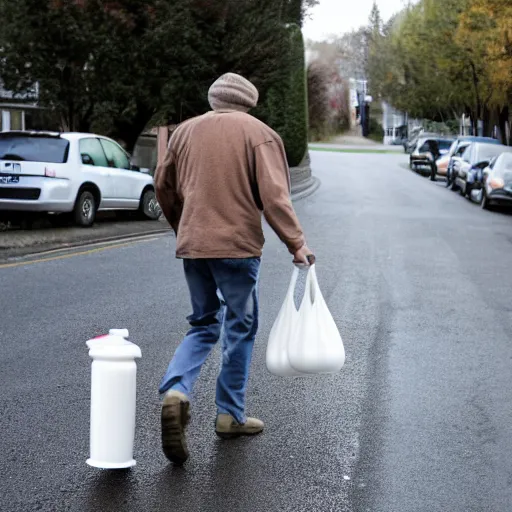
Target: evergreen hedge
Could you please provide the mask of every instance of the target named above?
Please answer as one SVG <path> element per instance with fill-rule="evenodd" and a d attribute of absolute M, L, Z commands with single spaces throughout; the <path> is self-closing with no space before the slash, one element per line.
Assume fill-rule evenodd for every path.
<path fill-rule="evenodd" d="M 303 36 L 300 27 L 295 24 L 289 24 L 286 29 L 289 37 L 289 47 L 281 56 L 282 65 L 280 73 L 276 75 L 274 82 L 269 88 L 261 106 L 255 111 L 255 115 L 260 118 L 270 126 L 282 137 L 285 146 L 289 167 L 295 167 L 301 163 L 307 152 L 308 130 L 307 81 L 305 63 L 305 52 Z"/>

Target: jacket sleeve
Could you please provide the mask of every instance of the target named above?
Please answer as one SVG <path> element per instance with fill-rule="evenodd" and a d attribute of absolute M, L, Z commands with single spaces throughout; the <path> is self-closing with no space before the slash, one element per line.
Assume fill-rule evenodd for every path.
<path fill-rule="evenodd" d="M 291 202 L 290 195 L 290 175 L 283 143 L 279 140 L 273 140 L 256 146 L 255 151 L 255 162 L 256 178 L 264 216 L 269 224 L 281 240 L 287 246 L 289 251 L 293 254 L 305 244 L 304 234 Z"/>
<path fill-rule="evenodd" d="M 162 163 L 158 165 L 155 174 L 154 180 L 156 197 L 159 204 L 165 217 L 177 235 L 183 207 L 182 201 L 178 193 L 177 182 L 177 174 L 175 154 L 170 146 Z"/>

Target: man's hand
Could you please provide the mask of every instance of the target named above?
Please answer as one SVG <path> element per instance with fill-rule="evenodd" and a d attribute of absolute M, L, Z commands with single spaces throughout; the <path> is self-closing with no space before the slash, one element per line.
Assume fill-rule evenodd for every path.
<path fill-rule="evenodd" d="M 309 266 L 315 263 L 315 257 L 312 251 L 305 244 L 302 248 L 295 252 L 294 257 L 293 263 L 297 266 L 301 267 L 305 266 Z"/>

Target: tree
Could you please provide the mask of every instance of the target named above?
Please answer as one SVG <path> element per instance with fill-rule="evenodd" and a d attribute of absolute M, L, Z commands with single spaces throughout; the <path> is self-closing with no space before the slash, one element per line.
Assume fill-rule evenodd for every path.
<path fill-rule="evenodd" d="M 178 120 L 186 106 L 184 98 L 203 94 L 205 83 L 212 67 L 208 59 L 208 51 L 198 20 L 198 13 L 184 0 L 173 2 L 166 0 L 125 0 L 124 9 L 118 10 L 116 15 L 105 16 L 98 28 L 101 38 L 95 67 L 94 84 L 97 88 L 92 91 L 96 107 L 94 119 L 97 129 L 125 142 L 128 148 L 133 148 L 140 134 L 152 120 L 165 117 Z"/>
<path fill-rule="evenodd" d="M 506 0 L 421 0 L 414 5 L 410 5 L 380 31 L 377 11 L 373 10 L 368 30 L 370 35 L 368 66 L 372 93 L 383 98 L 401 110 L 407 111 L 411 116 L 440 121 L 458 117 L 464 113 L 471 115 L 474 132 L 482 120 L 484 133 L 490 135 L 494 125 L 499 124 L 502 137 L 505 132 L 505 124 L 509 116 L 509 105 L 512 98 L 512 64 L 511 51 L 512 29 L 512 4 Z"/>
<path fill-rule="evenodd" d="M 331 112 L 329 92 L 330 71 L 328 66 L 319 59 L 310 63 L 307 68 L 308 86 L 308 104 L 310 137 L 314 140 L 320 140 L 324 139 L 328 131 L 328 125 Z"/>
<path fill-rule="evenodd" d="M 458 41 L 473 57 L 473 84 L 485 125 L 498 124 L 503 140 L 505 135 L 505 124 L 509 119 L 509 107 L 512 97 L 512 5 L 507 0 L 471 0 L 466 10 L 461 16 L 457 34 Z"/>
<path fill-rule="evenodd" d="M 296 25 L 289 26 L 290 38 L 290 50 L 288 88 L 285 100 L 285 116 L 286 122 L 282 134 L 284 141 L 289 165 L 293 167 L 298 166 L 302 161 L 307 152 L 308 132 L 308 119 L 307 94 L 304 41 L 300 28 Z"/>
<path fill-rule="evenodd" d="M 369 18 L 369 29 L 370 37 L 375 38 L 375 36 L 379 36 L 382 35 L 383 21 L 377 4 L 375 0 L 374 1 L 371 12 Z"/>
<path fill-rule="evenodd" d="M 120 0 L 106 2 L 101 0 L 22 0 L 12 2 L 0 1 L 0 17 L 2 24 L 0 35 L 0 78 L 10 90 L 20 93 L 38 86 L 40 105 L 56 111 L 63 130 L 96 131 L 113 137 L 121 142 L 130 150 L 146 126 L 179 122 L 208 110 L 207 89 L 219 75 L 229 71 L 238 72 L 253 81 L 260 91 L 262 106 L 259 112 L 264 119 L 271 118 L 266 95 L 270 89 L 288 91 L 290 44 L 286 24 L 292 21 L 302 22 L 307 10 L 316 1 L 274 0 Z M 284 128 L 277 118 L 274 126 Z"/>
<path fill-rule="evenodd" d="M 60 118 L 62 129 L 88 131 L 95 128 L 124 142 L 128 149 L 132 148 L 141 132 L 163 103 L 163 93 L 170 97 L 186 87 L 195 88 L 193 76 L 204 73 L 207 64 L 202 56 L 201 39 L 193 14 L 185 0 L 174 2 L 166 0 L 120 0 L 106 3 L 99 0 L 50 1 L 18 0 L 18 2 L 0 2 L 2 25 L 0 37 L 0 75 L 8 88 L 19 93 L 38 84 L 40 105 L 56 110 Z M 177 40 L 181 41 L 178 46 L 173 43 Z"/>
<path fill-rule="evenodd" d="M 369 72 L 372 91 L 402 110 L 408 111 L 412 116 L 441 120 L 461 114 L 472 100 L 471 92 L 468 86 L 469 70 L 467 56 L 453 38 L 466 0 L 421 0 L 420 2 L 407 8 L 379 31 L 375 22 L 368 28 L 371 35 L 369 55 Z"/>
<path fill-rule="evenodd" d="M 304 20 L 307 15 L 308 11 L 315 6 L 319 4 L 319 0 L 283 0 L 283 18 L 285 22 L 297 24 L 300 27 L 302 27 Z"/>

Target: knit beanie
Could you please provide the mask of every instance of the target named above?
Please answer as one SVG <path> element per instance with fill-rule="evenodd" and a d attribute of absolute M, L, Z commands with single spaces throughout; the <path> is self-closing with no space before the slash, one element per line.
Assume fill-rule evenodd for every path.
<path fill-rule="evenodd" d="M 223 75 L 213 83 L 209 90 L 208 96 L 208 100 L 213 110 L 235 110 L 244 112 L 248 112 L 252 108 L 256 107 L 258 101 L 259 95 L 258 91 L 252 83 L 238 74 L 228 73 Z"/>

